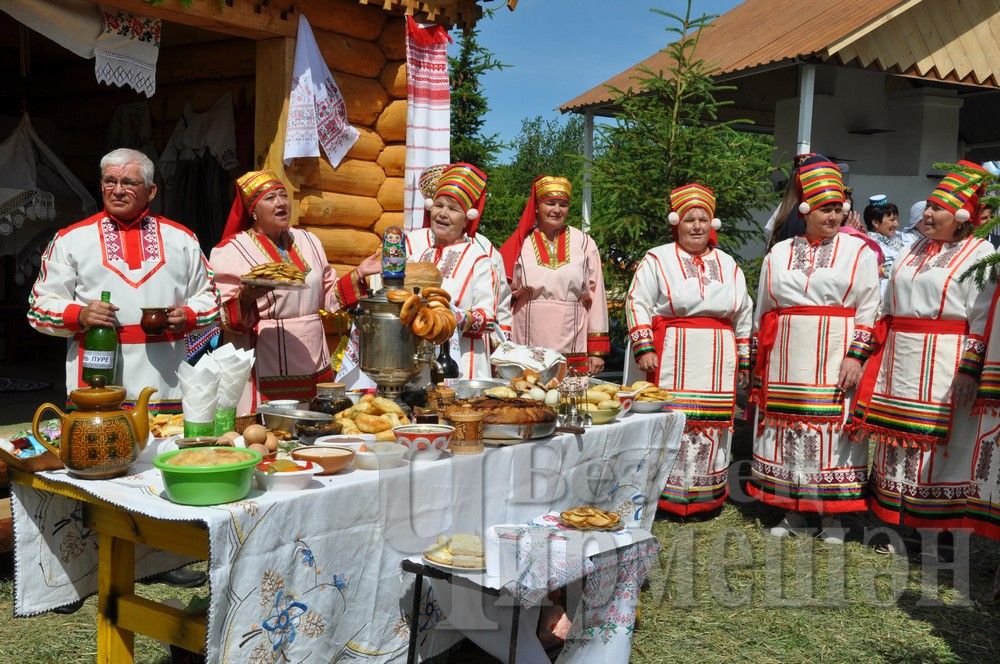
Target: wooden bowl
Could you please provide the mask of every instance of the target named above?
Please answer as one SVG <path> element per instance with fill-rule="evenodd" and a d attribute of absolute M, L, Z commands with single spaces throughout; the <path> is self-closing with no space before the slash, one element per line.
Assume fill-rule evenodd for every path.
<path fill-rule="evenodd" d="M 334 446 L 323 446 L 321 447 L 302 447 L 294 449 L 291 453 L 293 459 L 298 460 L 309 461 L 323 469 L 318 475 L 329 475 L 342 471 L 350 465 L 356 453 L 350 448 Z"/>

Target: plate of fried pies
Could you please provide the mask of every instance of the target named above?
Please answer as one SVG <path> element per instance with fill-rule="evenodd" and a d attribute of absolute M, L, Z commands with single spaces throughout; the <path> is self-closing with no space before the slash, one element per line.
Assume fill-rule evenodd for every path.
<path fill-rule="evenodd" d="M 617 530 L 623 527 L 620 515 L 615 512 L 610 512 L 591 506 L 584 505 L 561 512 L 560 521 L 567 527 L 578 530 Z"/>
<path fill-rule="evenodd" d="M 288 290 L 301 290 L 309 288 L 305 282 L 305 274 L 293 264 L 280 262 L 256 265 L 247 273 L 241 276 L 241 282 L 246 285 Z"/>

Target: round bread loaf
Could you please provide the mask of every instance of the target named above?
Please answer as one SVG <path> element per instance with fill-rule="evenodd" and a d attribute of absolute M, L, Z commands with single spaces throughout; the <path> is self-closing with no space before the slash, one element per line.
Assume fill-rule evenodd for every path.
<path fill-rule="evenodd" d="M 411 262 L 406 264 L 404 278 L 404 287 L 409 290 L 415 287 L 425 288 L 428 287 L 441 287 L 443 279 L 441 272 L 435 264 L 431 262 Z"/>

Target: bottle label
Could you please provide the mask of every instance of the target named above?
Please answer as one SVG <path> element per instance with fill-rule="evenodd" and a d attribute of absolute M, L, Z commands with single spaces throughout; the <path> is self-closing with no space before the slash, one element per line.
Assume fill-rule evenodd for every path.
<path fill-rule="evenodd" d="M 83 367 L 89 369 L 114 369 L 115 351 L 89 350 L 85 349 L 83 353 Z"/>
<path fill-rule="evenodd" d="M 444 378 L 443 381 L 444 385 L 448 387 L 452 387 L 461 379 L 457 378 Z"/>

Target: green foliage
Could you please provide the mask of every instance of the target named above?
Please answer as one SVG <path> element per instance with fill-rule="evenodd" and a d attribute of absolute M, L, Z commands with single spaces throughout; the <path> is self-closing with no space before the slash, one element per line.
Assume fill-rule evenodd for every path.
<path fill-rule="evenodd" d="M 520 133 L 512 143 L 514 153 L 510 163 L 496 166 L 490 171 L 489 200 L 485 213 L 486 222 L 480 229 L 496 244 L 501 244 L 515 229 L 535 177 L 541 174 L 568 177 L 576 193 L 571 200 L 569 220 L 581 219 L 583 172 L 582 146 L 583 142 L 583 118 L 574 115 L 564 122 L 557 119 L 545 121 L 539 116 L 530 119 L 523 119 Z"/>
<path fill-rule="evenodd" d="M 483 76 L 490 71 L 508 67 L 495 58 L 494 54 L 478 43 L 479 28 L 475 27 L 463 31 L 459 39 L 459 54 L 449 58 L 451 97 L 451 161 L 471 163 L 487 171 L 495 164 L 496 154 L 504 147 L 497 134 L 487 135 L 483 133 L 485 117 L 489 107 L 482 81 Z"/>
<path fill-rule="evenodd" d="M 594 218 L 591 231 L 605 259 L 605 275 L 611 293 L 621 295 L 628 286 L 636 264 L 648 249 L 672 240 L 667 216 L 670 190 L 693 181 L 712 188 L 717 198 L 716 214 L 724 223 L 719 235 L 721 248 L 732 253 L 760 231 L 752 216 L 752 211 L 772 206 L 776 199 L 770 180 L 773 138 L 735 130 L 734 124 L 751 124 L 748 120 L 719 121 L 719 110 L 727 103 L 717 99 L 720 93 L 733 88 L 714 81 L 712 69 L 696 56 L 702 29 L 712 20 L 711 16 L 691 17 L 691 0 L 683 17 L 654 9 L 674 22 L 667 30 L 678 38 L 665 49 L 672 63 L 665 72 L 641 69 L 639 90 L 614 90 L 619 111 L 613 124 L 600 129 L 594 168 Z"/>

